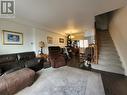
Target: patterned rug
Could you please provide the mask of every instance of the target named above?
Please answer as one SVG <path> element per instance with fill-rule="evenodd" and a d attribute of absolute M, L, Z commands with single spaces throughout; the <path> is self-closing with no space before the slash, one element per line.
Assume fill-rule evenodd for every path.
<path fill-rule="evenodd" d="M 36 82 L 30 87 L 28 87 L 24 89 L 15 95 L 105 95 L 104 92 L 103 86 L 100 74 L 87 71 L 74 68 L 66 66 L 59 68 L 53 68 L 43 69 L 38 72 L 36 72 L 40 75 Z"/>

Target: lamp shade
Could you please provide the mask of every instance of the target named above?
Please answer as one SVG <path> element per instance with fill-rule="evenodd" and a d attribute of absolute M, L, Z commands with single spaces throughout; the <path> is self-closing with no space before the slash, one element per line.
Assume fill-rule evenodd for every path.
<path fill-rule="evenodd" d="M 39 42 L 39 47 L 42 48 L 45 46 L 44 42 L 42 41 Z"/>

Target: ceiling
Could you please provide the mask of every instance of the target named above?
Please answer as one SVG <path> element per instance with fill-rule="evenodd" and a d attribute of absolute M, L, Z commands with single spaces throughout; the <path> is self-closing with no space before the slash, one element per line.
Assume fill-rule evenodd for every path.
<path fill-rule="evenodd" d="M 99 14 L 114 10 L 122 7 L 125 5 L 126 5 L 127 0 L 15 0 L 16 2 L 16 17 L 14 20 L 34 26 L 36 26 L 42 29 L 46 29 L 49 31 L 51 31 L 56 32 L 61 34 L 70 33 L 79 33 L 87 31 L 91 31 L 94 25 L 94 16 L 98 15 Z"/>

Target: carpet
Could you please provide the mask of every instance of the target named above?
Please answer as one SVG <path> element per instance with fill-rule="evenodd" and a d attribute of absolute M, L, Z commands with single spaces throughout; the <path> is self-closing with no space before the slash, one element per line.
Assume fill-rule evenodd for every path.
<path fill-rule="evenodd" d="M 40 74 L 39 75 L 39 77 L 33 85 L 24 89 L 16 94 L 17 95 L 105 95 L 103 86 L 101 78 L 101 75 L 98 73 L 94 73 L 92 72 L 79 69 L 66 66 L 59 68 L 51 68 L 43 69 L 36 73 Z"/>

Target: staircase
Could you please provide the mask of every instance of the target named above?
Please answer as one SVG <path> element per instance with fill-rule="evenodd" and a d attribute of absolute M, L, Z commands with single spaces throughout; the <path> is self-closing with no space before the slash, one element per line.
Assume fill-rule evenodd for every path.
<path fill-rule="evenodd" d="M 92 64 L 92 68 L 101 70 L 115 73 L 124 74 L 124 69 L 122 68 L 122 64 L 120 60 L 120 58 L 117 52 L 112 39 L 108 31 L 97 31 L 98 39 L 99 47 L 98 45 L 99 49 L 99 57 L 98 64 Z"/>

